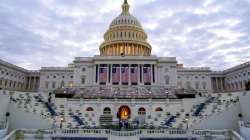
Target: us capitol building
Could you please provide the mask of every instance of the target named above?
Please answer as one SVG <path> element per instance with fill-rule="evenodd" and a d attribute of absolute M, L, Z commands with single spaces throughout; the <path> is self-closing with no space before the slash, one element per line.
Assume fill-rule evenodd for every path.
<path fill-rule="evenodd" d="M 92 57 L 76 57 L 73 62 L 66 67 L 43 67 L 38 71 L 27 70 L 11 64 L 2 60 L 0 62 L 0 87 L 6 89 L 29 91 L 41 91 L 50 92 L 56 89 L 64 87 L 76 87 L 83 88 L 87 86 L 102 86 L 119 87 L 158 86 L 182 89 L 180 88 L 193 89 L 199 92 L 205 93 L 209 92 L 238 91 L 245 89 L 245 85 L 250 79 L 250 61 L 235 67 L 219 72 L 212 71 L 207 67 L 185 67 L 181 64 L 179 64 L 175 57 L 159 57 L 151 55 L 152 47 L 147 41 L 147 36 L 140 23 L 129 11 L 129 5 L 126 1 L 122 6 L 122 13 L 112 21 L 107 31 L 104 35 L 104 40 L 99 47 L 100 55 Z"/>
<path fill-rule="evenodd" d="M 234 113 L 238 114 L 241 107 L 242 112 L 246 111 L 246 105 L 234 105 L 238 102 L 246 102 L 246 99 L 250 99 L 245 91 L 250 86 L 250 61 L 222 71 L 213 71 L 208 67 L 186 67 L 182 64 L 179 64 L 175 57 L 160 57 L 151 55 L 152 47 L 147 41 L 148 36 L 139 21 L 129 11 L 130 6 L 126 0 L 124 0 L 121 14 L 112 21 L 108 29 L 104 34 L 104 40 L 99 47 L 100 54 L 92 57 L 76 57 L 71 64 L 66 67 L 43 67 L 38 71 L 28 70 L 9 63 L 0 59 L 0 88 L 5 96 L 9 94 L 10 100 L 14 105 L 9 107 L 12 112 L 16 112 L 23 107 L 25 111 L 32 114 L 28 117 L 19 111 L 20 118 L 33 120 L 34 124 L 30 126 L 14 120 L 19 118 L 12 117 L 12 123 L 10 122 L 12 129 L 28 128 L 37 129 L 43 128 L 48 130 L 52 124 L 61 128 L 80 128 L 80 126 L 96 127 L 101 126 L 110 125 L 115 122 L 121 123 L 128 122 L 133 122 L 141 126 L 162 126 L 170 128 L 176 128 L 213 129 L 223 129 L 219 127 L 215 127 L 217 123 L 228 129 L 234 129 L 236 126 L 229 126 L 215 115 L 215 122 L 205 118 L 210 115 L 225 110 L 226 115 L 232 115 L 233 121 L 237 121 Z M 229 105 L 233 106 L 230 112 L 226 112 Z M 1 103 L 8 102 L 1 97 Z M 231 121 L 229 117 L 223 121 Z M 30 96 L 34 96 L 35 100 L 32 100 Z M 243 115 L 250 116 L 249 112 Z M 220 109 L 218 105 L 224 105 Z M 0 119 L 5 117 L 3 114 Z M 163 130 L 169 133 L 168 130 Z M 23 100 L 27 97 L 26 101 Z"/>

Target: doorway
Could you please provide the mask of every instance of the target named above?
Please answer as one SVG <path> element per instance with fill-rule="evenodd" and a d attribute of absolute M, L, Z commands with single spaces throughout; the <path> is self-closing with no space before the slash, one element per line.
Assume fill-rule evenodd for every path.
<path fill-rule="evenodd" d="M 121 106 L 119 109 L 118 115 L 119 113 L 119 119 L 122 120 L 128 120 L 130 118 L 130 114 L 131 112 L 129 107 L 127 106 Z"/>

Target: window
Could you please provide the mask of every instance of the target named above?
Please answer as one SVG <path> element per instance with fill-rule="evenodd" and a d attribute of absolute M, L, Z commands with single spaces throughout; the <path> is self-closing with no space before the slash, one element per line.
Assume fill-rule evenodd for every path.
<path fill-rule="evenodd" d="M 198 79 L 198 76 L 195 76 L 195 79 Z"/>
<path fill-rule="evenodd" d="M 157 112 L 162 112 L 164 110 L 160 107 L 158 107 L 154 110 Z"/>
<path fill-rule="evenodd" d="M 54 80 L 56 77 L 57 76 L 53 76 Z"/>
<path fill-rule="evenodd" d="M 52 85 L 53 90 L 56 86 L 56 82 L 53 82 Z"/>
<path fill-rule="evenodd" d="M 66 76 L 62 76 L 63 80 L 65 77 Z"/>
<path fill-rule="evenodd" d="M 85 76 L 82 76 L 81 80 L 81 84 L 85 84 Z"/>
<path fill-rule="evenodd" d="M 169 76 L 165 76 L 165 84 L 167 84 L 168 85 L 170 80 Z"/>
<path fill-rule="evenodd" d="M 199 82 L 196 82 L 195 84 L 195 88 L 198 89 L 199 89 Z"/>
<path fill-rule="evenodd" d="M 95 110 L 91 107 L 89 107 L 85 110 L 89 112 L 91 112 Z"/>
<path fill-rule="evenodd" d="M 146 113 L 146 112 L 145 108 L 142 107 L 138 109 L 138 115 L 145 115 Z"/>
<path fill-rule="evenodd" d="M 182 82 L 178 82 L 177 85 L 178 88 L 182 88 Z"/>
<path fill-rule="evenodd" d="M 49 76 L 47 76 L 47 79 L 49 79 Z"/>
<path fill-rule="evenodd" d="M 71 79 L 73 79 L 73 76 L 70 76 Z"/>
<path fill-rule="evenodd" d="M 203 82 L 202 84 L 204 91 L 206 88 L 206 82 Z"/>
<path fill-rule="evenodd" d="M 107 108 L 104 108 L 103 113 L 104 114 L 111 114 L 111 109 L 109 107 L 105 107 Z"/>
<path fill-rule="evenodd" d="M 85 72 L 86 70 L 85 66 L 83 69 L 82 67 L 82 72 Z"/>

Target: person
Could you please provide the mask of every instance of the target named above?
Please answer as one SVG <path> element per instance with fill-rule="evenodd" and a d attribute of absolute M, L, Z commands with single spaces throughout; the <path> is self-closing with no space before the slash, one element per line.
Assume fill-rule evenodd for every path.
<path fill-rule="evenodd" d="M 48 99 L 48 103 L 51 103 L 51 95 Z"/>
<path fill-rule="evenodd" d="M 136 123 L 139 128 L 139 123 L 140 123 L 138 118 L 136 121 Z"/>
<path fill-rule="evenodd" d="M 56 129 L 57 128 L 56 119 L 54 118 L 53 120 L 52 129 Z"/>
<path fill-rule="evenodd" d="M 119 129 L 120 131 L 122 127 L 122 123 L 120 119 L 119 124 Z"/>
<path fill-rule="evenodd" d="M 126 119 L 125 124 L 125 128 L 128 129 L 128 121 Z"/>

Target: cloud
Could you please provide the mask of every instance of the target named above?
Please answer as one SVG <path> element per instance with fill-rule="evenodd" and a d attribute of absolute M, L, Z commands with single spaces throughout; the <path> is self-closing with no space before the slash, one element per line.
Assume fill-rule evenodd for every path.
<path fill-rule="evenodd" d="M 21 0 L 2 0 L 0 4 L 0 55 L 2 59 L 28 69 L 39 69 L 43 66 L 65 66 L 73 61 L 74 57 L 79 57 L 92 56 L 99 53 L 99 46 L 103 39 L 103 35 L 111 22 L 120 13 L 122 0 L 119 1 L 115 0 L 76 0 L 72 1 L 66 0 Z M 250 60 L 250 26 L 249 28 L 250 20 L 247 15 L 250 15 L 250 2 L 246 0 L 234 0 L 226 1 L 206 0 L 202 1 L 184 0 L 129 0 L 133 14 L 139 19 L 145 30 L 148 34 L 148 39 L 153 48 L 153 54 L 160 56 L 176 56 L 179 63 L 183 63 L 187 66 L 208 66 L 215 70 L 222 70 Z"/>

